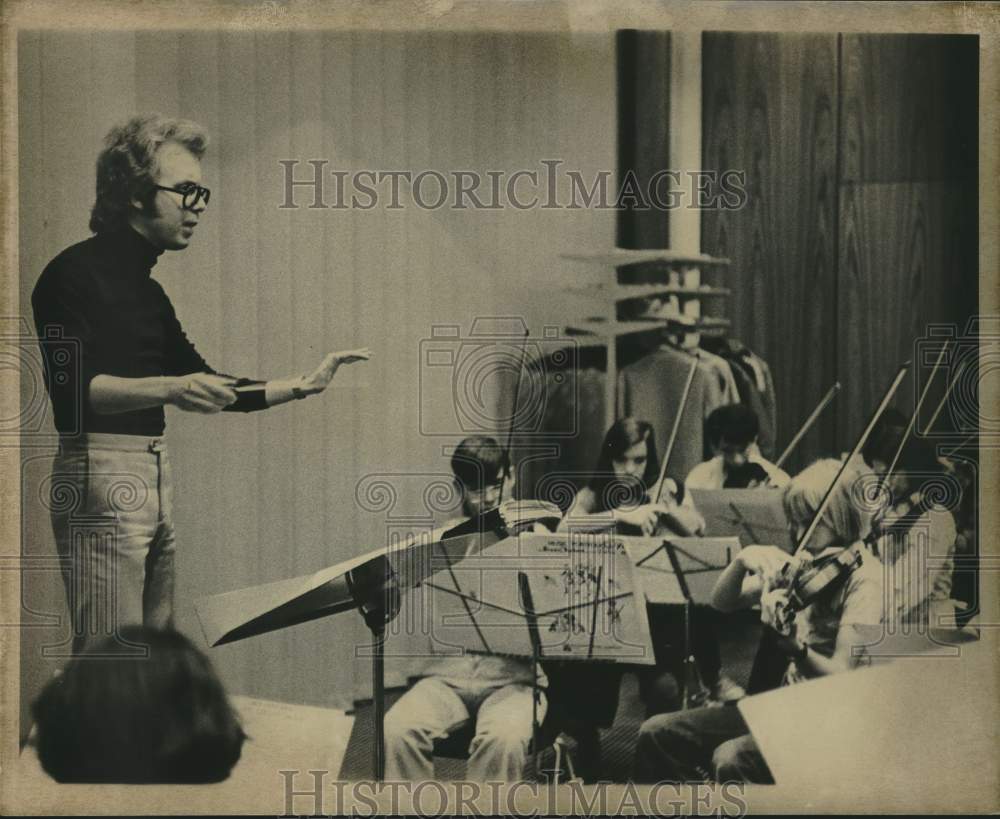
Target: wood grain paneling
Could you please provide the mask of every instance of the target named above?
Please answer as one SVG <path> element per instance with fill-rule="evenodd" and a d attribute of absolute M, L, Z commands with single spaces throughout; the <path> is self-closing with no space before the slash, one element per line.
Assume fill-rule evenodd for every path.
<path fill-rule="evenodd" d="M 651 180 L 656 173 L 669 168 L 670 90 L 671 53 L 669 32 L 626 30 L 617 33 L 618 113 L 618 186 L 622 185 L 632 173 L 642 192 L 640 196 L 645 197 Z M 617 229 L 617 246 L 637 249 L 669 247 L 669 227 L 667 215 L 662 209 L 635 206 L 627 196 L 624 203 L 629 206 L 619 211 Z"/>
<path fill-rule="evenodd" d="M 774 372 L 779 408 L 778 444 L 786 440 L 836 377 L 844 386 L 834 408 L 802 444 L 792 470 L 812 458 L 850 446 L 899 363 L 913 355 L 913 345 L 932 322 L 956 322 L 960 329 L 977 303 L 976 172 L 977 42 L 975 37 L 907 35 L 845 35 L 839 36 L 705 33 L 703 51 L 704 167 L 746 169 L 749 201 L 739 212 L 707 211 L 703 217 L 703 250 L 732 258 L 730 311 L 735 334 L 768 359 Z M 911 384 L 899 394 L 900 407 L 913 407 Z"/>
<path fill-rule="evenodd" d="M 860 433 L 866 420 L 901 362 L 912 358 L 914 341 L 920 334 L 928 288 L 928 268 L 937 274 L 940 266 L 940 236 L 934 225 L 934 199 L 929 185 L 875 183 L 867 185 L 844 185 L 841 190 L 841 221 L 839 306 L 842 330 L 838 352 L 840 370 L 851 375 L 844 383 L 840 436 L 845 442 Z M 908 384 L 897 393 L 896 405 L 905 410 Z"/>
<path fill-rule="evenodd" d="M 842 39 L 842 127 L 840 133 L 843 182 L 896 182 L 910 180 L 936 180 L 975 179 L 978 165 L 978 35 L 879 35 L 843 34 Z"/>
<path fill-rule="evenodd" d="M 716 171 L 735 170 L 746 174 L 747 202 L 740 210 L 705 210 L 702 219 L 702 250 L 732 259 L 726 280 L 716 279 L 734 291 L 725 308 L 733 321 L 733 334 L 769 362 L 774 376 L 778 410 L 777 442 L 781 450 L 835 379 L 836 158 L 837 35 L 745 34 L 706 32 L 703 39 L 703 168 Z M 834 447 L 835 409 L 828 411 L 800 445 L 790 464 L 791 469 Z"/>
<path fill-rule="evenodd" d="M 959 334 L 978 305 L 978 125 L 978 38 L 970 36 L 844 35 L 841 52 L 842 93 L 840 143 L 842 166 L 838 271 L 838 371 L 850 376 L 839 426 L 840 439 L 848 441 L 859 434 L 867 417 L 901 360 L 913 359 L 913 374 L 897 395 L 896 405 L 909 414 L 924 380 L 916 371 L 927 364 L 919 360 L 916 345 L 933 324 L 950 324 Z"/>
<path fill-rule="evenodd" d="M 903 384 L 893 403 L 907 414 L 913 411 L 916 390 L 925 382 L 915 377 L 918 369 L 928 367 L 918 356 L 917 341 L 926 337 L 929 324 L 955 323 L 959 332 L 965 326 L 963 289 L 976 270 L 969 267 L 966 242 L 954 241 L 956 232 L 960 237 L 962 182 L 845 184 L 841 189 L 839 268 L 839 322 L 838 369 L 846 374 L 838 439 L 850 443 L 860 432 L 901 362 L 913 360 L 912 376 Z"/>

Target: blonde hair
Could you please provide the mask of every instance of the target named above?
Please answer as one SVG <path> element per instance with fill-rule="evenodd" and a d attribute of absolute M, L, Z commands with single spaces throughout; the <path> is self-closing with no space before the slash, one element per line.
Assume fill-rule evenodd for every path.
<path fill-rule="evenodd" d="M 859 490 L 873 474 L 870 470 L 855 461 L 847 466 L 836 485 L 821 520 L 832 529 L 849 545 L 867 536 L 871 529 L 871 510 L 860 497 Z M 836 478 L 843 463 L 834 459 L 824 459 L 815 462 L 796 476 L 783 490 L 782 502 L 785 515 L 791 524 L 801 527 L 809 526 L 827 491 Z"/>
<path fill-rule="evenodd" d="M 184 145 L 196 158 L 201 159 L 208 145 L 208 138 L 203 128 L 191 120 L 168 118 L 156 113 L 134 116 L 125 123 L 112 128 L 105 137 L 105 146 L 97 159 L 96 200 L 91 212 L 90 225 L 91 232 L 98 233 L 117 229 L 125 224 L 130 201 L 135 198 L 145 203 L 154 193 L 159 170 L 156 158 L 157 151 L 165 142 L 172 141 Z"/>

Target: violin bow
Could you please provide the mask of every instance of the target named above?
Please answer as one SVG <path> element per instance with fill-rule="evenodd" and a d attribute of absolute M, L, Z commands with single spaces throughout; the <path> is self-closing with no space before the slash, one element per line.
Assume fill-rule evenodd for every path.
<path fill-rule="evenodd" d="M 942 397 L 924 430 L 921 434 L 926 436 L 934 426 L 952 391 L 959 379 L 964 374 L 969 362 L 965 360 L 947 386 L 943 396 Z"/>
<path fill-rule="evenodd" d="M 508 471 L 513 469 L 510 459 L 514 429 L 519 398 L 519 393 L 526 351 L 526 340 L 530 332 L 526 327 L 521 340 L 521 355 L 515 385 L 511 415 L 506 444 L 504 463 L 505 467 L 501 477 L 497 504 L 498 508 L 503 500 L 503 493 Z"/>
<path fill-rule="evenodd" d="M 806 420 L 776 461 L 775 466 L 780 468 L 811 428 L 820 415 L 833 400 L 839 392 L 841 388 L 841 384 L 837 380 L 827 392 L 823 398 Z"/>
<path fill-rule="evenodd" d="M 945 453 L 942 457 L 947 458 L 952 458 L 961 450 L 975 439 L 979 434 L 979 430 L 973 432 L 954 448 Z"/>
<path fill-rule="evenodd" d="M 915 426 L 915 422 L 932 383 L 945 355 L 949 343 L 947 340 L 943 346 L 920 395 L 914 410 L 891 462 L 885 474 L 880 480 L 878 486 L 879 495 L 882 488 L 889 480 L 897 464 L 903 450 Z"/>
<path fill-rule="evenodd" d="M 897 372 L 852 450 L 839 469 L 834 479 L 826 491 L 808 527 L 799 540 L 792 555 L 798 555 L 815 531 L 832 498 L 834 491 L 848 467 L 861 450 L 879 419 L 889 404 L 911 365 L 908 360 L 900 366 Z"/>
<path fill-rule="evenodd" d="M 666 471 L 677 437 L 681 420 L 688 400 L 698 363 L 698 358 L 692 358 L 691 365 L 687 377 L 678 410 L 675 415 L 670 437 L 661 465 L 658 480 L 658 491 L 654 503 L 659 503 L 662 496 Z"/>

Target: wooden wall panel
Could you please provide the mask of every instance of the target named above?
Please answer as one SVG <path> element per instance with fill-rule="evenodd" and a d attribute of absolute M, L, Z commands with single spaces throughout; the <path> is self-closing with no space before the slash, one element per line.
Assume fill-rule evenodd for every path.
<path fill-rule="evenodd" d="M 626 30 L 617 33 L 618 113 L 618 184 L 622 185 L 628 173 L 633 173 L 642 191 L 648 191 L 651 178 L 658 172 L 672 167 L 669 162 L 671 41 L 669 32 Z M 627 207 L 619 212 L 617 228 L 617 247 L 641 249 L 669 247 L 669 223 L 666 214 L 658 208 Z"/>
<path fill-rule="evenodd" d="M 702 250 L 732 259 L 726 283 L 734 291 L 725 308 L 733 321 L 733 334 L 768 361 L 774 375 L 778 409 L 777 448 L 782 449 L 835 379 L 836 159 L 837 35 L 749 34 L 705 32 L 703 42 L 703 168 L 720 172 L 729 169 L 745 171 L 748 200 L 742 210 L 705 210 L 702 217 Z M 790 464 L 792 469 L 834 446 L 834 409 L 829 411 L 801 444 Z"/>
<path fill-rule="evenodd" d="M 703 250 L 732 258 L 730 311 L 735 334 L 768 359 L 775 374 L 779 411 L 779 442 L 784 442 L 836 377 L 845 389 L 817 431 L 804 441 L 792 470 L 818 455 L 843 450 L 858 433 L 899 362 L 912 356 L 914 344 L 932 322 L 955 322 L 961 329 L 977 303 L 977 40 L 973 37 L 906 35 L 793 35 L 705 33 L 703 51 L 704 167 L 746 169 L 749 200 L 743 211 L 706 211 L 703 217 Z M 914 383 L 908 383 L 898 397 L 901 408 L 913 407 Z"/>
<path fill-rule="evenodd" d="M 842 323 L 838 353 L 845 373 L 842 407 L 841 439 L 846 442 L 862 432 L 864 424 L 900 363 L 913 357 L 913 340 L 920 335 L 928 294 L 933 290 L 929 277 L 941 274 L 941 244 L 935 216 L 939 217 L 931 184 L 875 184 L 843 186 L 841 196 L 839 307 Z M 894 404 L 905 411 L 909 385 L 902 386 Z"/>
<path fill-rule="evenodd" d="M 968 315 L 966 287 L 975 264 L 970 269 L 965 215 L 961 201 L 964 185 L 956 182 L 897 182 L 842 186 L 838 285 L 840 324 L 838 355 L 840 370 L 850 376 L 845 380 L 839 438 L 847 443 L 857 436 L 900 363 L 912 359 L 915 368 L 928 366 L 917 359 L 917 341 L 925 338 L 930 324 L 952 323 L 961 332 Z M 893 404 L 907 414 L 913 411 L 915 392 L 924 381 L 910 377 L 902 386 Z"/>
<path fill-rule="evenodd" d="M 895 182 L 913 180 L 948 180 L 977 177 L 978 93 L 978 37 L 973 35 L 927 35 L 843 34 L 842 39 L 842 125 L 840 136 L 843 182 Z"/>
<path fill-rule="evenodd" d="M 848 442 L 862 430 L 864 422 L 901 360 L 915 359 L 917 341 L 926 336 L 930 324 L 950 323 L 960 334 L 978 305 L 978 140 L 978 38 L 967 36 L 887 35 L 846 35 L 842 35 L 842 60 L 840 223 L 838 294 L 838 370 L 851 378 L 839 427 L 839 438 Z M 923 378 L 913 378 L 904 383 L 896 402 L 902 411 L 911 413 Z"/>

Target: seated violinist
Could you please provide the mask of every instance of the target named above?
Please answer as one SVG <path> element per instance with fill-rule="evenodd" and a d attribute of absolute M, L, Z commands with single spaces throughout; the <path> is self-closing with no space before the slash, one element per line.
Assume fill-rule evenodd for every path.
<path fill-rule="evenodd" d="M 885 482 L 890 501 L 877 523 L 870 539 L 886 570 L 885 580 L 894 606 L 885 616 L 894 618 L 894 623 L 946 627 L 955 623 L 955 604 L 951 597 L 957 531 L 954 518 L 948 508 L 932 503 L 930 490 L 950 485 L 942 480 L 947 469 L 936 456 L 932 444 L 925 439 L 906 435 L 908 423 L 903 414 L 890 409 L 883 414 L 862 452 L 864 459 L 879 476 L 885 476 L 895 460 L 895 465 Z"/>
<path fill-rule="evenodd" d="M 418 781 L 434 779 L 433 742 L 462 728 L 471 720 L 475 720 L 475 734 L 470 746 L 467 775 L 471 781 L 520 781 L 532 734 L 533 710 L 532 664 L 529 659 L 468 653 L 464 656 L 440 658 L 424 671 L 420 680 L 393 705 L 385 717 L 386 773 L 387 781 Z M 503 483 L 505 497 L 512 497 L 514 479 L 507 453 L 489 436 L 470 436 L 460 443 L 451 460 L 455 486 L 460 495 L 463 515 L 468 519 L 498 505 L 501 487 Z M 545 716 L 546 700 L 543 692 L 539 706 L 539 721 Z M 538 683 L 544 687 L 547 681 L 540 670 Z"/>
<path fill-rule="evenodd" d="M 811 465 L 784 487 L 782 501 L 796 540 L 807 530 L 829 486 L 836 481 L 830 501 L 803 550 L 813 562 L 840 555 L 847 549 L 862 555 L 861 564 L 839 575 L 790 620 L 788 613 L 787 567 L 794 569 L 799 560 L 774 546 L 746 546 L 719 578 L 713 591 L 713 604 L 723 612 L 760 605 L 764 623 L 773 624 L 780 636 L 778 641 L 789 662 L 783 682 L 787 684 L 852 669 L 864 661 L 863 651 L 856 656 L 855 648 L 873 643 L 881 632 L 883 611 L 882 567 L 866 553 L 862 542 L 870 530 L 870 515 L 852 500 L 852 489 L 866 474 L 853 462 L 838 479 L 841 462 L 824 459 Z M 638 782 L 715 780 L 772 783 L 772 777 L 737 707 L 697 709 L 652 717 L 641 726 L 637 743 L 634 778 Z"/>
<path fill-rule="evenodd" d="M 559 530 L 614 527 L 621 534 L 651 535 L 663 525 L 673 533 L 682 536 L 700 535 L 704 530 L 705 522 L 682 486 L 668 476 L 664 478 L 665 485 L 661 497 L 659 481 L 660 464 L 657 456 L 652 426 L 647 422 L 628 417 L 616 421 L 606 433 L 595 469 L 584 487 L 577 492 L 560 526 Z"/>
<path fill-rule="evenodd" d="M 751 488 L 760 487 L 782 487 L 788 483 L 789 475 L 763 457 L 758 446 L 759 420 L 753 409 L 744 404 L 731 404 L 716 408 L 705 421 L 706 436 L 714 454 L 712 458 L 694 467 L 689 473 L 685 482 L 689 489 Z"/>
<path fill-rule="evenodd" d="M 578 491 L 558 530 L 591 530 L 602 525 L 625 535 L 675 534 L 681 536 L 698 536 L 704 531 L 705 523 L 682 483 L 665 476 L 662 496 L 658 502 L 660 466 L 651 423 L 626 416 L 615 422 L 606 433 L 595 468 L 586 485 Z M 657 660 L 656 670 L 640 672 L 640 693 L 650 715 L 678 707 L 678 681 L 683 673 L 682 651 L 684 624 L 679 607 L 666 605 L 648 605 L 647 609 Z M 712 700 L 719 702 L 736 700 L 743 696 L 744 690 L 721 672 L 721 653 L 712 610 L 696 606 L 692 623 L 694 651 L 700 674 Z"/>

